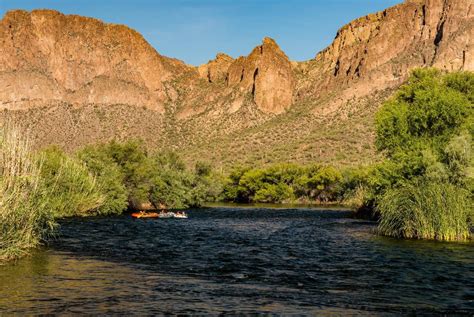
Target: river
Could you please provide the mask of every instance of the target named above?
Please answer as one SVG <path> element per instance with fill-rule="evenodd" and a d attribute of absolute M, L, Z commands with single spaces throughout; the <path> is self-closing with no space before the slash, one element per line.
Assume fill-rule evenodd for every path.
<path fill-rule="evenodd" d="M 456 313 L 470 315 L 474 314 L 474 243 L 444 243 L 424 241 L 403 241 L 374 235 L 375 223 L 353 219 L 349 211 L 319 208 L 263 208 L 214 207 L 189 211 L 189 219 L 133 219 L 128 215 L 104 218 L 75 218 L 62 221 L 58 238 L 46 247 L 12 265 L 0 266 L 0 313 L 39 314 L 59 313 L 68 314 L 133 314 L 137 315 L 166 313 L 185 314 L 256 313 L 282 314 L 367 315 L 429 314 Z"/>

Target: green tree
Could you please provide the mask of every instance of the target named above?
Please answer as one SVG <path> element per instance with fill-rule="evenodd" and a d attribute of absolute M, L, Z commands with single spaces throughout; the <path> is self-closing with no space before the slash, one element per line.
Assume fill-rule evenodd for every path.
<path fill-rule="evenodd" d="M 99 186 L 100 191 L 104 197 L 103 205 L 98 208 L 98 213 L 103 215 L 114 214 L 120 214 L 128 207 L 128 197 L 125 185 L 124 175 L 119 166 L 108 154 L 104 145 L 99 145 L 97 146 L 88 146 L 77 153 L 78 158 L 86 165 L 88 169 L 95 177 Z"/>
<path fill-rule="evenodd" d="M 151 181 L 153 172 L 152 161 L 148 156 L 145 146 L 140 140 L 131 140 L 121 143 L 116 141 L 112 141 L 104 147 L 108 156 L 118 165 L 123 176 L 123 181 L 127 191 L 129 206 L 135 208 L 149 201 L 149 195 L 152 185 Z"/>
<path fill-rule="evenodd" d="M 386 234 L 396 236 L 440 239 L 444 240 L 465 239 L 466 225 L 472 214 L 473 157 L 472 156 L 474 115 L 473 96 L 474 73 L 462 72 L 446 74 L 434 69 L 419 69 L 414 71 L 406 84 L 402 86 L 397 94 L 383 106 L 376 116 L 377 148 L 386 154 L 388 160 L 382 164 L 390 168 L 383 170 L 389 174 L 378 175 L 380 186 L 373 191 L 381 217 L 380 231 Z M 429 230 L 435 230 L 428 234 L 424 233 L 426 223 L 430 224 Z M 409 232 L 404 232 L 409 222 L 411 226 Z M 451 219 L 438 225 L 441 220 Z M 464 228 L 461 235 L 458 228 Z M 422 222 L 412 222 L 415 218 Z M 458 203 L 463 200 L 464 207 Z"/>

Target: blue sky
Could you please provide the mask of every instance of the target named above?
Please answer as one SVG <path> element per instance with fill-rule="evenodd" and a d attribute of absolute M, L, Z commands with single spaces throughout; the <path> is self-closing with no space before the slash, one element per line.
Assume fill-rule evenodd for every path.
<path fill-rule="evenodd" d="M 139 31 L 161 54 L 181 59 L 190 64 L 197 65 L 204 63 L 213 58 L 220 51 L 235 57 L 248 54 L 266 35 L 274 38 L 290 59 L 300 61 L 312 58 L 321 50 L 330 44 L 339 28 L 355 18 L 384 9 L 403 1 L 401 0 L 202 0 L 128 0 L 0 0 L 0 15 L 11 9 L 22 9 L 29 10 L 37 8 L 55 9 L 67 14 L 76 14 L 98 18 L 106 22 L 125 24 Z"/>

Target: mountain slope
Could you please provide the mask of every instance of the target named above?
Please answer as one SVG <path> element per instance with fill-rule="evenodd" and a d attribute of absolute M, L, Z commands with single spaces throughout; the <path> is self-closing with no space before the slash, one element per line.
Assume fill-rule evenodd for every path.
<path fill-rule="evenodd" d="M 141 137 L 151 147 L 170 148 L 185 153 L 187 161 L 208 160 L 223 166 L 284 161 L 310 162 L 317 161 L 344 164 L 367 163 L 377 159 L 373 146 L 373 114 L 379 106 L 407 77 L 410 70 L 416 67 L 434 66 L 446 70 L 474 70 L 474 3 L 470 0 L 412 0 L 372 15 L 357 19 L 339 30 L 333 43 L 311 60 L 299 63 L 291 62 L 272 39 L 267 38 L 247 56 L 234 59 L 220 52 L 210 63 L 196 67 L 160 55 L 136 32 L 124 26 L 106 24 L 96 19 L 65 15 L 49 10 L 8 12 L 0 23 L 0 105 L 4 110 L 1 119 L 12 117 L 33 130 L 38 146 L 55 143 L 72 150 L 85 144 L 117 138 Z"/>

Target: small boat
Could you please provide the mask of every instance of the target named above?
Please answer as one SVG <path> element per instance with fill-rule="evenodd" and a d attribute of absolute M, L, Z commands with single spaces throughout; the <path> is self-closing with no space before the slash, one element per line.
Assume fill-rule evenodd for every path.
<path fill-rule="evenodd" d="M 142 212 L 132 213 L 131 216 L 138 219 L 141 218 L 158 218 L 161 216 L 158 213 L 154 212 L 146 212 L 140 211 Z"/>

